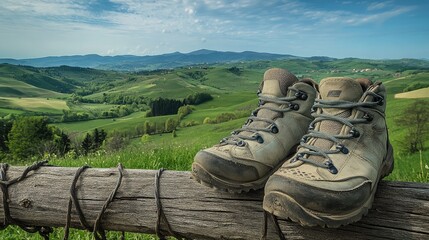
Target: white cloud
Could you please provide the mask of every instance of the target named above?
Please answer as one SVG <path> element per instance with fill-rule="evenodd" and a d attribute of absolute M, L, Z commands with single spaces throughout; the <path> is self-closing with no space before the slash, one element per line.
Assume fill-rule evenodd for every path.
<path fill-rule="evenodd" d="M 191 15 L 195 13 L 195 10 L 191 7 L 186 7 L 185 10 L 186 13 Z"/>
<path fill-rule="evenodd" d="M 24 14 L 30 16 L 32 15 L 37 16 L 90 16 L 90 12 L 86 10 L 84 1 L 72 1 L 60 0 L 56 1 L 40 0 L 23 0 L 19 1 L 9 0 L 2 0 L 2 4 L 0 5 L 0 9 L 9 11 L 14 12 L 18 14 Z"/>
<path fill-rule="evenodd" d="M 263 46 L 270 40 L 292 43 L 294 38 L 298 43 L 301 37 L 329 35 L 344 26 L 360 27 L 366 24 L 379 23 L 413 10 L 413 7 L 397 7 L 390 1 L 367 4 L 363 11 L 337 10 L 329 10 L 311 5 L 311 2 L 303 2 L 296 0 L 257 1 L 253 0 L 159 0 L 154 1 L 132 0 L 110 0 L 111 6 L 94 11 L 93 7 L 107 2 L 103 0 L 2 0 L 0 7 L 0 31 L 3 35 L 0 39 L 0 55 L 14 55 L 6 46 L 15 44 L 24 54 L 45 55 L 33 49 L 49 49 L 57 55 L 94 52 L 102 54 L 153 54 L 179 50 L 184 51 L 193 50 L 199 46 L 209 47 L 210 44 L 217 44 L 218 48 L 237 47 L 241 48 Z"/>
<path fill-rule="evenodd" d="M 367 9 L 370 11 L 378 10 L 383 9 L 387 7 L 393 3 L 390 1 L 386 1 L 384 2 L 374 2 L 369 5 Z"/>
<path fill-rule="evenodd" d="M 395 9 L 379 13 L 364 15 L 358 15 L 352 16 L 347 19 L 345 19 L 347 24 L 354 25 L 360 25 L 374 23 L 378 23 L 383 22 L 389 19 L 400 15 L 410 11 L 414 8 L 412 7 L 403 7 Z"/>
<path fill-rule="evenodd" d="M 376 13 L 355 13 L 344 11 L 316 11 L 310 10 L 303 13 L 303 15 L 307 18 L 314 20 L 315 24 L 327 24 L 350 25 L 355 26 L 359 25 L 375 23 L 379 23 L 408 12 L 414 9 L 414 7 L 399 7 L 394 9 Z"/>

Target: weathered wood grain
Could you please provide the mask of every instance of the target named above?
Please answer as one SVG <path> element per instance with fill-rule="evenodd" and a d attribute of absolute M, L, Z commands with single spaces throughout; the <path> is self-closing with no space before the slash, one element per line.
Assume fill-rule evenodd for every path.
<path fill-rule="evenodd" d="M 195 239 L 260 239 L 263 220 L 262 201 L 262 191 L 243 195 L 236 195 L 217 191 L 199 184 L 192 180 L 189 172 L 165 171 L 162 175 L 160 183 L 161 198 L 165 213 L 174 231 L 182 235 Z M 279 224 L 289 239 L 429 239 L 429 184 L 394 182 L 380 182 L 374 205 L 370 213 L 359 222 L 339 229 L 305 228 L 289 221 L 281 220 Z M 76 168 L 44 167 L 29 175 L 28 179 L 9 188 L 11 216 L 30 225 L 61 227 L 65 226 L 69 190 Z M 156 218 L 156 206 L 154 196 L 154 178 L 156 171 L 150 170 L 125 170 L 122 184 L 114 201 L 107 210 L 102 222 L 103 227 L 108 230 L 148 233 L 154 233 Z M 88 169 L 81 176 L 77 185 L 81 206 L 89 223 L 92 225 L 105 200 L 115 186 L 118 174 L 117 169 Z M 11 167 L 8 172 L 8 177 L 17 176 L 23 171 L 24 167 Z M 73 208 L 71 226 L 75 228 L 81 228 L 76 212 Z M 269 239 L 277 239 L 270 221 Z M 0 220 L 4 215 L 2 201 L 0 201 Z"/>

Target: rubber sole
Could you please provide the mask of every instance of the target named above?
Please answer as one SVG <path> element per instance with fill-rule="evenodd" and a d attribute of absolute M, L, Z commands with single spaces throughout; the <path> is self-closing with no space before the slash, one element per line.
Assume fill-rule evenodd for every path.
<path fill-rule="evenodd" d="M 303 226 L 317 226 L 335 228 L 359 221 L 361 218 L 367 214 L 372 205 L 379 181 L 393 171 L 394 164 L 393 157 L 393 150 L 389 142 L 387 154 L 379 171 L 376 184 L 366 202 L 361 207 L 354 211 L 342 214 L 333 214 L 318 212 L 308 209 L 299 204 L 293 197 L 279 191 L 274 191 L 267 193 L 264 197 L 263 206 L 264 210 L 276 216 L 294 221 Z"/>

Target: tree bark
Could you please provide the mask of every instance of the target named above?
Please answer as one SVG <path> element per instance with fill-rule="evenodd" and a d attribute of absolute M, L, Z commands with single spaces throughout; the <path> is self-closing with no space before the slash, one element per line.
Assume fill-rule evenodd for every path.
<path fill-rule="evenodd" d="M 232 194 L 218 191 L 201 185 L 192 179 L 190 172 L 165 171 L 160 178 L 160 193 L 162 205 L 166 216 L 174 232 L 192 239 L 260 239 L 263 224 L 262 191 L 245 194 Z M 279 220 L 281 228 L 288 239 L 429 239 L 429 184 L 384 181 L 380 183 L 373 207 L 367 216 L 357 223 L 336 229 L 316 228 L 304 228 L 295 223 L 284 220 Z M 29 225 L 57 227 L 65 227 L 67 208 L 70 196 L 70 186 L 77 168 L 51 167 L 43 167 L 29 174 L 26 179 L 10 187 L 9 191 L 11 216 Z M 154 196 L 155 176 L 156 170 L 129 170 L 125 168 L 122 183 L 114 200 L 109 206 L 101 222 L 104 229 L 109 230 L 146 233 L 154 233 L 157 219 L 156 204 Z M 77 193 L 81 207 L 89 224 L 93 224 L 105 201 L 115 187 L 118 175 L 117 169 L 87 169 L 80 177 L 77 183 Z M 9 179 L 20 175 L 25 167 L 10 167 L 7 173 Z M 74 206 L 71 217 L 71 228 L 82 228 Z M 273 224 L 269 219 L 269 228 L 268 239 L 277 239 Z M 0 203 L 0 222 L 4 215 L 3 207 L 1 198 Z M 165 225 L 161 225 L 162 232 L 167 234 Z"/>

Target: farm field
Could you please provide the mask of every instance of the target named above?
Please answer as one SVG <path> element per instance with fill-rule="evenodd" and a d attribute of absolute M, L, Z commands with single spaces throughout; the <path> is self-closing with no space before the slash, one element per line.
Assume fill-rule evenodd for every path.
<path fill-rule="evenodd" d="M 6 108 L 22 110 L 26 111 L 39 112 L 43 112 L 56 114 L 60 114 L 64 110 L 69 110 L 69 108 L 64 100 L 45 98 L 18 98 L 4 97 L 0 97 L 0 105 Z"/>
<path fill-rule="evenodd" d="M 395 94 L 395 98 L 428 98 L 429 94 L 429 88 L 422 88 L 424 89 L 420 89 L 412 91 L 401 93 Z"/>

